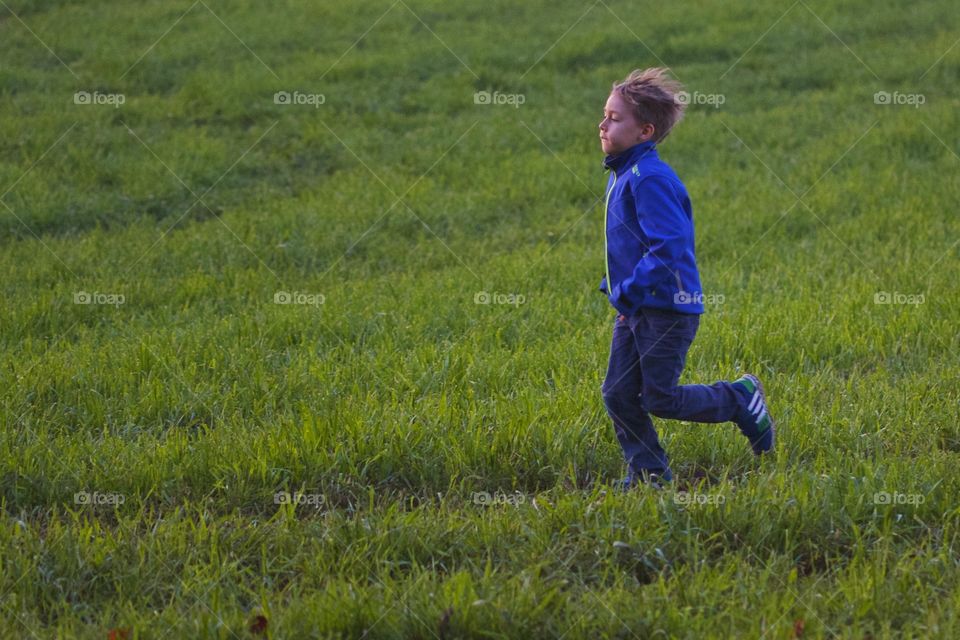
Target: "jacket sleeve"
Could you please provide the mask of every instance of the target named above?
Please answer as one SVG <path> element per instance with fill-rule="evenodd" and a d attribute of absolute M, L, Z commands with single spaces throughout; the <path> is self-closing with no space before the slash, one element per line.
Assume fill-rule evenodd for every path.
<path fill-rule="evenodd" d="M 670 181 L 663 177 L 654 175 L 646 177 L 630 184 L 640 228 L 649 243 L 630 276 L 623 283 L 622 290 L 629 300 L 641 305 L 651 289 L 668 280 L 679 281 L 678 269 L 692 233 L 692 224 Z"/>

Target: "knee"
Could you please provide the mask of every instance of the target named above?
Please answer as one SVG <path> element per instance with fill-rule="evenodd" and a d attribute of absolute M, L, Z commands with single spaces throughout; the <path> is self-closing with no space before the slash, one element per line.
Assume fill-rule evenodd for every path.
<path fill-rule="evenodd" d="M 600 389 L 603 401 L 608 410 L 615 410 L 627 406 L 632 402 L 637 403 L 639 394 L 622 388 L 605 388 Z"/>
<path fill-rule="evenodd" d="M 612 405 L 618 404 L 621 400 L 623 396 L 619 394 L 614 390 L 609 390 L 605 388 L 601 388 L 601 395 L 604 403 L 608 408 Z"/>
<path fill-rule="evenodd" d="M 679 394 L 672 391 L 653 391 L 645 392 L 642 397 L 642 401 L 645 408 L 649 413 L 657 417 L 669 419 L 674 417 L 679 414 L 680 404 Z"/>

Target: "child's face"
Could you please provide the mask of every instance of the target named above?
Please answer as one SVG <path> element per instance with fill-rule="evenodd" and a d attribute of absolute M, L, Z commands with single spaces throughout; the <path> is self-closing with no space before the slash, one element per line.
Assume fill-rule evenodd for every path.
<path fill-rule="evenodd" d="M 600 135 L 602 150 L 609 155 L 616 155 L 639 143 L 651 138 L 654 131 L 653 125 L 648 123 L 641 125 L 638 120 L 631 105 L 624 100 L 618 93 L 612 92 L 606 101 L 603 120 L 599 123 Z"/>

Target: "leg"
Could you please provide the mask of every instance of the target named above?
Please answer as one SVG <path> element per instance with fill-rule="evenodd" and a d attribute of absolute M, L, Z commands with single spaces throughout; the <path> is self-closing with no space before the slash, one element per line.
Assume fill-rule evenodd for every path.
<path fill-rule="evenodd" d="M 698 384 L 678 386 L 678 381 L 684 367 L 687 353 L 699 326 L 699 315 L 644 309 L 631 319 L 631 328 L 639 348 L 643 377 L 642 402 L 645 409 L 657 417 L 705 423 L 718 423 L 737 420 L 742 411 L 743 395 L 726 380 L 709 385 Z"/>
<path fill-rule="evenodd" d="M 602 388 L 602 394 L 607 413 L 613 422 L 617 438 L 621 446 L 627 463 L 636 471 L 643 469 L 669 469 L 668 456 L 660 444 L 650 416 L 643 406 L 640 397 L 643 386 L 640 358 L 635 339 L 626 320 L 619 316 L 615 322 L 608 369 Z"/>

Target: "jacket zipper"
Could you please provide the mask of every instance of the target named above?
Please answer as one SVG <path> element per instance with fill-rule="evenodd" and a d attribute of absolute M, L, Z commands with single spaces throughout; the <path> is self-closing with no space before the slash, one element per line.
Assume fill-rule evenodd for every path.
<path fill-rule="evenodd" d="M 613 183 L 607 193 L 605 201 L 604 226 L 605 254 L 605 260 L 606 278 L 608 290 L 608 295 L 612 296 L 613 287 L 610 274 L 609 265 L 608 232 L 608 222 L 609 200 L 616 185 L 617 179 L 616 170 L 612 170 L 613 178 Z"/>

